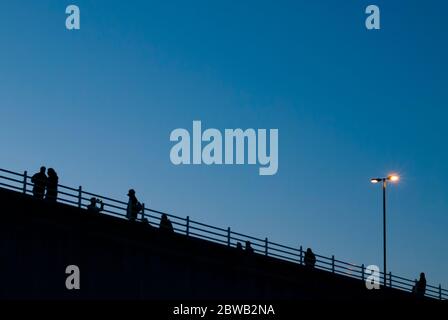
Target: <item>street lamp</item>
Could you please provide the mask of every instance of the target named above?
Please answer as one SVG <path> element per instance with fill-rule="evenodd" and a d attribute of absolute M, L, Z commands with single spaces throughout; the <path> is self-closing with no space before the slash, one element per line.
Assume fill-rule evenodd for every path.
<path fill-rule="evenodd" d="M 387 183 L 388 181 L 393 182 L 398 182 L 400 179 L 399 175 L 393 174 L 383 178 L 372 178 L 371 181 L 372 184 L 382 183 L 383 197 L 383 249 L 384 277 L 384 287 L 388 286 L 387 285 L 386 281 L 387 269 L 386 241 L 386 191 Z"/>

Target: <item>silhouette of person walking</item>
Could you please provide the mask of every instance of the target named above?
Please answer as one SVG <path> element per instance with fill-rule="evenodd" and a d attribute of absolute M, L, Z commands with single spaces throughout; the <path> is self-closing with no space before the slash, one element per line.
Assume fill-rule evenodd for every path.
<path fill-rule="evenodd" d="M 170 220 L 166 214 L 162 214 L 162 215 L 159 227 L 161 231 L 167 232 L 171 233 L 175 231 L 174 230 L 172 224 Z"/>
<path fill-rule="evenodd" d="M 426 290 L 426 280 L 425 273 L 422 272 L 420 275 L 420 279 L 416 282 L 414 291 L 418 297 L 424 297 Z"/>
<path fill-rule="evenodd" d="M 128 193 L 129 201 L 128 199 L 127 212 L 127 217 L 128 219 L 133 221 L 137 218 L 137 214 L 142 210 L 142 206 L 136 197 L 135 192 L 135 190 L 131 189 L 130 189 Z"/>
<path fill-rule="evenodd" d="M 314 268 L 315 266 L 316 261 L 316 257 L 314 253 L 312 252 L 311 248 L 308 248 L 306 251 L 304 258 L 304 262 L 306 267 L 310 268 Z"/>
<path fill-rule="evenodd" d="M 93 196 L 90 200 L 90 204 L 88 206 L 87 204 L 87 209 L 89 212 L 96 213 L 100 213 L 103 209 L 104 211 L 104 203 L 100 200 L 94 197 Z M 97 203 L 101 204 L 100 205 L 100 207 L 97 207 Z"/>
<path fill-rule="evenodd" d="M 58 176 L 56 172 L 53 168 L 49 168 L 47 171 L 48 177 L 47 181 L 47 185 L 46 200 L 55 202 L 57 200 L 58 186 Z"/>
<path fill-rule="evenodd" d="M 43 165 L 40 169 L 40 172 L 37 173 L 32 176 L 31 181 L 34 185 L 33 186 L 33 196 L 39 199 L 43 199 L 45 194 L 45 189 L 47 185 L 47 178 L 48 180 L 46 173 L 45 174 L 46 169 Z"/>

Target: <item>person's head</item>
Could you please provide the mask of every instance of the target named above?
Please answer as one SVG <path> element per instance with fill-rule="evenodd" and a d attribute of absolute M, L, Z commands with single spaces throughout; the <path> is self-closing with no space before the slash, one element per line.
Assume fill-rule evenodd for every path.
<path fill-rule="evenodd" d="M 52 177 L 57 177 L 56 171 L 52 168 L 49 168 L 47 171 L 48 175 Z"/>
<path fill-rule="evenodd" d="M 313 253 L 312 252 L 311 248 L 307 248 L 307 251 L 305 251 L 309 254 Z"/>
<path fill-rule="evenodd" d="M 135 190 L 134 189 L 130 189 L 128 192 L 128 196 L 135 196 Z"/>
<path fill-rule="evenodd" d="M 245 244 L 246 248 L 252 247 L 251 246 L 251 242 L 250 241 L 246 241 Z"/>
<path fill-rule="evenodd" d="M 168 216 L 166 214 L 162 214 L 161 219 L 161 220 L 166 221 L 168 220 Z"/>
<path fill-rule="evenodd" d="M 422 272 L 420 275 L 420 279 L 425 279 L 425 273 Z"/>
<path fill-rule="evenodd" d="M 96 205 L 96 199 L 97 198 L 93 197 L 90 199 L 90 204 L 92 205 Z"/>
<path fill-rule="evenodd" d="M 44 175 L 46 171 L 46 167 L 45 166 L 41 166 L 40 171 L 40 173 L 44 173 Z"/>

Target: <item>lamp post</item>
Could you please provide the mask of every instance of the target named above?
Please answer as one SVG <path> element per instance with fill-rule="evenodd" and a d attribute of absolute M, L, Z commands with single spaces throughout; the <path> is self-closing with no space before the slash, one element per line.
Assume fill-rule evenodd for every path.
<path fill-rule="evenodd" d="M 387 285 L 386 279 L 387 271 L 387 257 L 386 234 L 386 195 L 387 183 L 388 181 L 393 182 L 398 182 L 400 178 L 397 174 L 393 174 L 383 178 L 372 178 L 371 181 L 372 184 L 382 183 L 383 199 L 383 261 L 384 287 L 388 286 Z"/>

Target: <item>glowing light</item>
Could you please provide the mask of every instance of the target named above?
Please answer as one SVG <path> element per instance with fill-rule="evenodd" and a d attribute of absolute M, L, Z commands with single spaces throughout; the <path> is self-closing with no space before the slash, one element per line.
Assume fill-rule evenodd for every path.
<path fill-rule="evenodd" d="M 392 174 L 394 175 L 390 175 L 388 178 L 388 180 L 390 180 L 392 182 L 397 182 L 401 179 L 400 178 L 398 175 Z"/>

